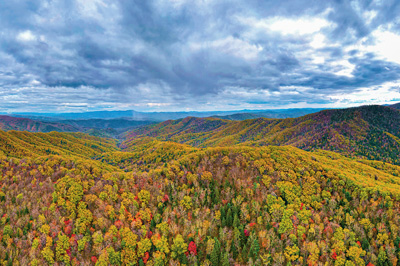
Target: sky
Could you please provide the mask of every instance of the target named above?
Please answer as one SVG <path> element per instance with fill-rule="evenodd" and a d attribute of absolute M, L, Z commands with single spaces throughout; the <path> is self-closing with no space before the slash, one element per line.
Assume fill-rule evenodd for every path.
<path fill-rule="evenodd" d="M 367 1 L 256 0 L 74 0 L 0 1 L 0 112 L 70 112 L 100 110 L 179 111 L 263 109 L 347 107 L 368 104 L 388 104 L 400 101 L 400 1 L 394 0 Z"/>

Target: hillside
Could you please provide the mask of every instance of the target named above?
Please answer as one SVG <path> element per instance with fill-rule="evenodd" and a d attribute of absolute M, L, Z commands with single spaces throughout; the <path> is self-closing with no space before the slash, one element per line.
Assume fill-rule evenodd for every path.
<path fill-rule="evenodd" d="M 276 118 L 280 119 L 287 118 L 293 118 L 303 116 L 311 113 L 315 113 L 325 109 L 319 109 L 305 108 L 303 109 L 293 109 L 279 110 L 275 110 L 256 112 L 257 111 L 249 112 L 237 113 L 229 115 L 218 115 L 212 117 L 223 119 L 232 120 L 241 120 L 261 118 Z"/>
<path fill-rule="evenodd" d="M 383 160 L 390 160 L 387 151 L 398 147 L 387 139 L 396 141 L 399 134 L 398 111 L 388 107 L 367 106 L 342 110 L 329 110 L 295 119 L 259 119 L 234 121 L 212 118 L 201 119 L 192 117 L 141 127 L 129 133 L 130 139 L 118 147 L 116 140 L 91 136 L 83 133 L 37 133 L 14 131 L 0 132 L 0 262 L 4 265 L 209 265 L 213 266 L 246 265 L 398 265 L 400 257 L 400 166 L 363 158 L 348 158 L 358 154 L 348 152 L 353 146 L 362 151 L 379 151 Z M 329 151 L 330 146 L 344 154 Z"/>
<path fill-rule="evenodd" d="M 43 132 L 45 133 L 54 131 L 59 132 L 82 132 L 87 133 L 93 136 L 112 138 L 120 138 L 120 135 L 125 132 L 144 125 L 152 124 L 155 122 L 149 121 L 138 121 L 127 119 L 87 119 L 81 120 L 77 119 L 71 120 L 62 120 L 50 121 L 34 120 L 27 118 L 4 116 L 0 115 L 0 130 L 8 131 L 12 130 L 34 132 Z M 40 117 L 35 119 L 41 119 Z"/>
<path fill-rule="evenodd" d="M 3 155 L 18 158 L 31 157 L 49 155 L 63 155 L 90 158 L 104 152 L 117 150 L 116 141 L 112 139 L 107 139 L 95 137 L 82 133 L 61 133 L 57 132 L 45 133 L 36 133 L 16 131 L 11 131 L 5 132 L 0 130 L 0 155 Z"/>
<path fill-rule="evenodd" d="M 78 120 L 99 119 L 127 119 L 139 121 L 157 121 L 159 122 L 174 119 L 181 119 L 189 116 L 196 117 L 200 117 L 223 116 L 237 114 L 248 114 L 257 113 L 262 116 L 277 118 L 298 117 L 303 115 L 320 111 L 323 109 L 313 108 L 294 108 L 292 109 L 260 110 L 243 110 L 221 111 L 207 111 L 199 112 L 195 111 L 177 112 L 141 112 L 132 110 L 120 111 L 96 111 L 76 113 L 35 113 L 31 112 L 19 113 L 11 113 L 10 116 L 30 118 L 36 120 L 50 120 L 54 121 L 63 120 L 73 120 L 80 119 Z"/>
<path fill-rule="evenodd" d="M 155 123 L 151 121 L 134 120 L 126 119 L 75 119 L 73 120 L 60 120 L 59 122 L 64 124 L 68 124 L 78 128 L 84 128 L 105 129 L 109 129 L 124 130 L 128 128 L 132 129 L 132 128 Z"/>
<path fill-rule="evenodd" d="M 9 130 L 14 130 L 34 132 L 49 132 L 53 131 L 64 132 L 77 132 L 81 130 L 81 128 L 76 126 L 71 125 L 62 123 L 50 122 L 46 122 L 38 121 L 26 118 L 12 117 L 10 116 L 0 115 L 0 130 L 8 131 Z"/>
<path fill-rule="evenodd" d="M 390 106 L 390 107 L 396 109 L 400 109 L 400 103 L 395 104 L 391 105 Z"/>
<path fill-rule="evenodd" d="M 342 153 L 348 156 L 364 158 L 389 162 L 400 165 L 400 112 L 389 107 L 377 106 L 363 106 L 355 108 L 332 110 L 327 110 L 297 118 L 283 119 L 268 119 L 262 118 L 240 121 L 233 121 L 218 119 L 187 118 L 182 120 L 168 121 L 159 124 L 142 127 L 127 134 L 127 138 L 122 147 L 129 148 L 133 140 L 144 136 L 151 137 L 161 140 L 167 140 L 186 144 L 197 147 L 207 147 L 241 145 L 259 146 L 274 145 L 291 145 L 306 150 L 324 149 Z"/>
<path fill-rule="evenodd" d="M 0 195 L 0 261 L 7 265 L 212 265 L 395 265 L 399 262 L 400 195 L 400 167 L 380 162 L 355 160 L 328 151 L 308 152 L 292 147 L 244 147 L 195 148 L 185 145 L 142 138 L 137 140 L 130 152 L 109 151 L 96 155 L 97 160 L 75 159 L 65 156 L 31 156 L 20 159 L 0 157 L 1 188 Z M 88 139 L 100 141 L 85 135 L 61 134 L 78 145 Z M 53 139 L 55 133 L 44 134 Z"/>

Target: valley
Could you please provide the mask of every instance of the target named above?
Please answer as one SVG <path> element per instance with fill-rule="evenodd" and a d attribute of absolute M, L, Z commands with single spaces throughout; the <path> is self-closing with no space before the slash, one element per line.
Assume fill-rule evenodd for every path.
<path fill-rule="evenodd" d="M 398 163 L 399 111 L 382 106 L 367 106 L 357 108 L 330 110 L 291 119 L 257 119 L 236 121 L 214 118 L 187 118 L 141 126 L 125 133 L 123 143 L 111 138 L 101 138 L 83 133 L 0 131 L 0 261 L 6 265 L 127 265 L 289 265 L 397 265 L 400 252 L 400 167 Z"/>

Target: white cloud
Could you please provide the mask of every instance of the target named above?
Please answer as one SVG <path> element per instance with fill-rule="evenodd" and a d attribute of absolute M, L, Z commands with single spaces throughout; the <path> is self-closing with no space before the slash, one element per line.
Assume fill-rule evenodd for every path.
<path fill-rule="evenodd" d="M 346 47 L 345 51 L 357 50 L 361 54 L 372 53 L 376 55 L 379 59 L 388 61 L 400 64 L 400 55 L 399 51 L 400 43 L 400 35 L 390 31 L 390 26 L 384 28 L 380 27 L 372 32 L 370 35 L 365 37 L 361 39 L 354 45 L 350 45 Z"/>
<path fill-rule="evenodd" d="M 303 92 L 310 91 L 314 90 L 314 88 L 305 86 L 296 86 L 290 85 L 292 86 L 280 86 L 279 90 L 284 92 L 287 91 L 292 91 Z"/>
<path fill-rule="evenodd" d="M 146 106 L 151 107 L 158 107 L 169 106 L 172 104 L 170 103 L 146 103 Z"/>
<path fill-rule="evenodd" d="M 372 21 L 377 15 L 378 14 L 377 11 L 373 10 L 368 10 L 364 11 L 360 5 L 360 2 L 354 1 L 353 0 L 350 4 L 360 17 L 362 17 L 367 24 L 370 24 Z"/>
<path fill-rule="evenodd" d="M 326 39 L 325 35 L 321 34 L 322 33 L 318 33 L 314 35 L 312 41 L 310 43 L 311 47 L 315 48 L 313 49 L 318 49 L 326 46 Z"/>
<path fill-rule="evenodd" d="M 368 50 L 373 51 L 374 51 L 379 55 L 385 59 L 396 63 L 400 64 L 400 55 L 399 51 L 400 43 L 400 35 L 394 33 L 389 31 L 384 31 L 378 30 L 372 33 L 372 34 L 375 39 L 376 43 L 372 46 L 368 48 Z"/>
<path fill-rule="evenodd" d="M 291 19 L 278 17 L 269 20 L 267 28 L 273 31 L 277 31 L 283 34 L 298 34 L 302 35 L 307 34 L 311 34 L 319 31 L 323 28 L 330 25 L 330 24 L 327 20 L 319 18 L 307 18 Z"/>
<path fill-rule="evenodd" d="M 373 104 L 385 104 L 400 100 L 400 82 L 386 82 L 384 84 L 367 88 L 362 88 L 350 93 L 332 95 L 329 97 L 341 103 L 354 104 L 360 104 L 364 103 Z"/>
<path fill-rule="evenodd" d="M 99 12 L 98 8 L 102 6 L 106 8 L 106 4 L 101 0 L 79 0 L 77 1 L 80 11 L 80 13 L 85 16 L 90 16 L 96 18 L 101 17 L 101 15 Z"/>
<path fill-rule="evenodd" d="M 355 65 L 351 63 L 347 60 L 343 59 L 344 60 L 338 60 L 331 63 L 332 68 L 334 71 L 333 73 L 336 75 L 349 77 L 353 77 L 353 75 L 352 73 L 355 68 Z"/>
<path fill-rule="evenodd" d="M 38 38 L 29 30 L 25 30 L 27 31 L 20 32 L 17 36 L 17 40 L 23 42 L 29 42 L 34 41 Z"/>
<path fill-rule="evenodd" d="M 283 35 L 301 35 L 312 34 L 320 31 L 324 28 L 332 25 L 332 23 L 323 18 L 315 17 L 300 17 L 294 18 L 278 17 L 274 17 L 266 19 L 259 19 L 252 17 L 238 17 L 237 19 L 243 24 L 256 28 L 279 33 Z"/>

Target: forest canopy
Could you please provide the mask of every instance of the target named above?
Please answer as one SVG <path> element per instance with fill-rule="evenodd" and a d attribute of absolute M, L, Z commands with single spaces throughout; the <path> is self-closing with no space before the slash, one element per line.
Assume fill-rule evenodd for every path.
<path fill-rule="evenodd" d="M 155 126 L 151 126 L 152 133 L 137 134 L 120 145 L 115 140 L 95 137 L 80 133 L 33 133 L 13 131 L 0 132 L 0 261 L 3 265 L 344 265 L 398 265 L 400 256 L 400 166 L 364 156 L 316 148 L 303 150 L 293 146 L 255 145 L 256 138 L 236 142 L 237 135 L 232 134 L 232 141 L 227 141 L 229 135 L 225 129 L 219 129 L 221 140 L 201 143 L 199 136 L 211 128 L 224 127 L 234 123 L 211 119 L 197 123 L 191 133 L 173 134 L 174 130 L 169 130 L 167 136 L 161 128 L 155 134 Z M 244 127 L 239 136 L 255 136 L 251 127 Z M 186 122 L 190 129 L 196 119 L 188 119 L 167 124 Z M 258 120 L 245 120 L 250 126 Z M 277 122 L 262 119 L 262 123 L 273 123 Z M 355 141 L 350 131 L 346 136 Z"/>

